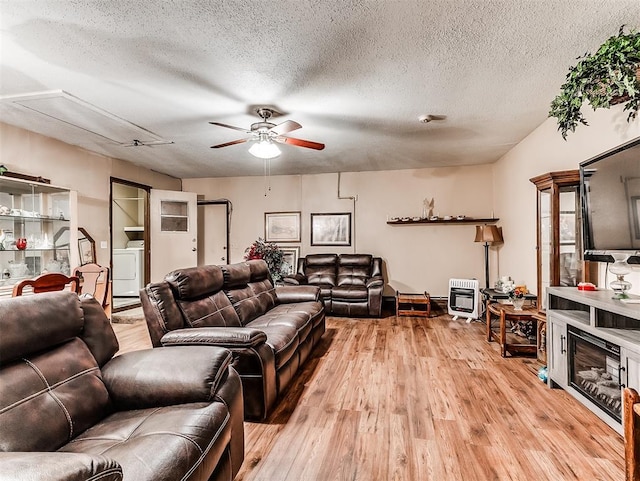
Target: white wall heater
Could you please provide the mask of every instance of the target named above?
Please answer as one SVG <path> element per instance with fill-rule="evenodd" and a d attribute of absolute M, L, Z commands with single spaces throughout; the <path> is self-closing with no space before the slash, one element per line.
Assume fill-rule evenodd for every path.
<path fill-rule="evenodd" d="M 479 282 L 475 279 L 449 279 L 448 313 L 453 316 L 453 320 L 456 320 L 460 317 L 467 317 L 467 323 L 479 317 L 480 307 Z"/>

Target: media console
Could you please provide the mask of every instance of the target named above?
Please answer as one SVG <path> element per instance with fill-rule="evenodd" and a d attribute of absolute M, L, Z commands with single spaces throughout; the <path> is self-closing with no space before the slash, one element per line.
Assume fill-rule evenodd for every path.
<path fill-rule="evenodd" d="M 619 433 L 623 434 L 622 417 L 622 389 L 626 386 L 640 390 L 640 304 L 625 303 L 612 299 L 612 290 L 580 291 L 574 287 L 549 287 L 547 291 L 547 321 L 548 371 L 549 387 L 562 387 Z M 639 300 L 640 296 L 629 296 Z"/>

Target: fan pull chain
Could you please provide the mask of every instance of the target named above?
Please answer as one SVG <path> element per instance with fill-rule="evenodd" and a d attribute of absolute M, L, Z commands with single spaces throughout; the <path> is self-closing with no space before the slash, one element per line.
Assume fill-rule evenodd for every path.
<path fill-rule="evenodd" d="M 268 194 L 271 190 L 270 179 L 270 163 L 271 159 L 265 159 L 264 162 L 264 180 L 265 188 L 264 195 L 266 198 Z"/>

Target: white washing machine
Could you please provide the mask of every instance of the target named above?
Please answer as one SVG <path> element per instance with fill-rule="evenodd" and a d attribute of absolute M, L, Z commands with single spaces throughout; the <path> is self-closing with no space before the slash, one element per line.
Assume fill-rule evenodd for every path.
<path fill-rule="evenodd" d="M 112 289 L 114 297 L 138 297 L 140 289 L 144 287 L 144 246 L 143 241 L 138 241 L 134 240 L 127 243 L 127 247 L 123 249 L 113 249 Z"/>

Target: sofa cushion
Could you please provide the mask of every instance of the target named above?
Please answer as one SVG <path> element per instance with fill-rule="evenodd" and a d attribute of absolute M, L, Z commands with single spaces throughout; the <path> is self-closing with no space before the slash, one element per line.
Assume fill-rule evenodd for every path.
<path fill-rule="evenodd" d="M 336 285 L 336 269 L 338 256 L 335 254 L 316 254 L 306 256 L 305 261 L 305 274 L 309 285 L 325 285 L 332 286 Z"/>
<path fill-rule="evenodd" d="M 289 326 L 295 328 L 300 341 L 306 338 L 312 327 L 311 319 L 309 314 L 298 310 L 293 309 L 293 305 L 287 304 L 282 304 L 272 309 L 265 314 L 252 321 L 247 327 L 260 330 L 268 326 Z"/>
<path fill-rule="evenodd" d="M 265 325 L 258 328 L 266 334 L 267 338 L 266 343 L 271 347 L 274 353 L 275 363 L 276 370 L 287 363 L 295 353 L 299 345 L 298 333 L 296 326 L 280 324 L 281 325 Z"/>
<path fill-rule="evenodd" d="M 194 300 L 178 300 L 177 303 L 184 317 L 187 324 L 191 327 L 241 327 L 241 323 L 237 313 L 226 294 L 222 291 L 216 291 L 205 297 Z"/>
<path fill-rule="evenodd" d="M 95 358 L 84 343 L 78 337 L 49 350 L 3 365 L 0 375 L 0 423 L 3 433 L 0 443 L 0 451 L 55 451 L 107 415 L 111 407 L 108 393 Z"/>
<path fill-rule="evenodd" d="M 42 293 L 35 296 L 15 297 L 10 304 L 0 302 L 1 333 L 0 338 L 0 359 L 3 364 L 75 338 L 80 334 L 83 328 L 83 314 L 77 294 L 67 291 L 61 292 Z"/>
<path fill-rule="evenodd" d="M 371 277 L 371 270 L 372 256 L 370 255 L 356 254 L 344 254 L 339 257 L 338 264 L 337 286 L 365 286 L 368 278 Z"/>
<path fill-rule="evenodd" d="M 332 298 L 334 301 L 339 300 L 368 300 L 368 291 L 366 287 L 356 286 L 345 286 L 343 287 L 335 287 L 332 291 Z"/>
<path fill-rule="evenodd" d="M 196 403 L 115 413 L 100 422 L 63 447 L 60 451 L 93 454 L 100 454 L 115 460 L 121 465 L 127 479 L 139 481 L 148 481 L 160 479 L 192 479 L 188 475 L 203 468 L 199 465 L 216 466 L 231 438 L 231 425 L 229 421 L 229 413 L 225 404 L 216 402 L 212 404 L 204 403 Z"/>
<path fill-rule="evenodd" d="M 251 281 L 251 268 L 248 262 L 220 266 L 224 275 L 224 282 L 223 286 L 225 290 L 246 286 Z"/>
<path fill-rule="evenodd" d="M 224 292 L 236 311 L 241 325 L 245 326 L 252 321 L 265 313 L 276 305 L 277 299 L 274 288 L 269 279 L 266 264 L 263 260 L 253 260 L 242 263 L 222 266 L 225 278 L 224 285 Z"/>
<path fill-rule="evenodd" d="M 183 300 L 197 299 L 219 291 L 222 287 L 224 278 L 220 266 L 212 265 L 188 268 L 175 270 L 166 275 L 165 279 L 169 284 L 174 292 L 176 299 Z"/>

